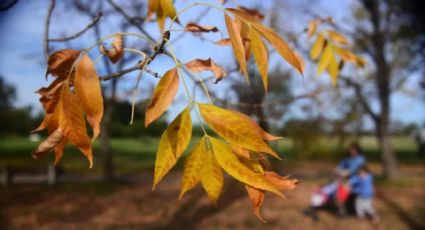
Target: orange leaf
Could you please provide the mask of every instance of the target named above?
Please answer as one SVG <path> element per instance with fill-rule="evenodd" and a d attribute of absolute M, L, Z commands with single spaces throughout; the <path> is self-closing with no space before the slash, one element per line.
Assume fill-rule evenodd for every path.
<path fill-rule="evenodd" d="M 200 33 L 207 32 L 217 32 L 219 31 L 217 27 L 213 26 L 202 26 L 197 24 L 193 22 L 191 22 L 186 25 L 184 30 L 190 32 Z"/>
<path fill-rule="evenodd" d="M 327 34 L 332 41 L 341 45 L 348 45 L 349 43 L 347 38 L 343 35 L 335 31 L 327 31 Z"/>
<path fill-rule="evenodd" d="M 248 185 L 245 185 L 245 190 L 246 188 L 247 193 L 252 205 L 252 209 L 254 213 L 257 217 L 259 219 L 263 222 L 266 223 L 266 221 L 262 218 L 260 209 L 264 201 L 264 198 L 265 194 L 264 190 L 258 189 Z"/>
<path fill-rule="evenodd" d="M 317 30 L 318 24 L 319 26 L 320 21 L 316 19 L 315 19 L 311 21 L 308 26 L 307 32 L 308 38 L 312 37 L 315 33 Z"/>
<path fill-rule="evenodd" d="M 47 139 L 41 142 L 37 148 L 37 149 L 32 152 L 32 156 L 36 159 L 43 156 L 47 154 L 57 146 L 64 138 L 63 133 L 58 129 L 49 135 Z"/>
<path fill-rule="evenodd" d="M 290 190 L 294 189 L 298 185 L 299 181 L 295 179 L 288 179 L 288 177 L 283 177 L 274 172 L 270 171 L 265 171 L 264 174 L 265 177 L 268 182 L 278 189 L 283 190 Z"/>
<path fill-rule="evenodd" d="M 261 128 L 247 116 L 238 112 L 217 107 L 213 105 L 199 104 L 200 111 L 203 118 L 210 128 L 214 130 L 217 134 L 233 145 L 245 148 L 252 151 L 267 153 L 279 159 L 281 158 L 263 141 L 263 136 L 260 132 Z"/>
<path fill-rule="evenodd" d="M 233 49 L 235 57 L 238 62 L 239 63 L 241 72 L 243 73 L 248 83 L 249 81 L 247 69 L 247 66 L 245 58 L 244 46 L 242 38 L 234 21 L 226 14 L 224 14 L 225 18 L 226 26 L 227 27 L 230 39 Z"/>
<path fill-rule="evenodd" d="M 178 90 L 179 82 L 179 78 L 177 68 L 172 69 L 167 71 L 159 82 L 154 91 L 152 99 L 147 109 L 145 116 L 145 127 L 146 127 L 161 116 L 167 109 L 171 103 L 176 94 Z"/>
<path fill-rule="evenodd" d="M 64 78 L 68 77 L 70 71 L 72 66 L 77 58 L 79 57 L 80 53 L 80 51 L 71 49 L 64 49 L 57 51 L 50 55 L 48 61 L 48 68 L 46 74 L 46 79 L 48 74 L 52 74 L 52 75 L 60 78 Z"/>
<path fill-rule="evenodd" d="M 86 123 L 83 114 L 83 110 L 81 106 L 78 102 L 77 98 L 70 90 L 68 86 L 65 86 L 63 90 L 62 96 L 57 108 L 59 113 L 59 129 L 67 140 L 78 148 L 88 159 L 90 168 L 92 167 L 93 162 L 92 149 L 92 145 L 90 139 L 87 134 Z"/>
<path fill-rule="evenodd" d="M 75 91 L 81 105 L 86 115 L 87 119 L 93 130 L 93 140 L 99 135 L 100 131 L 100 124 L 103 114 L 103 101 L 100 84 L 95 68 L 94 64 L 90 58 L 87 55 L 83 55 L 76 69 L 75 78 Z"/>
<path fill-rule="evenodd" d="M 247 14 L 248 15 L 249 15 L 254 19 L 258 21 L 262 21 L 265 17 L 264 15 L 257 10 L 256 9 L 252 9 L 241 6 L 240 7 L 239 5 L 237 9 Z"/>
<path fill-rule="evenodd" d="M 216 83 L 221 80 L 221 79 L 227 75 L 227 73 L 223 68 L 219 66 L 215 63 L 210 58 L 205 60 L 201 59 L 197 59 L 193 60 L 192 61 L 185 64 L 185 67 L 190 70 L 194 72 L 208 71 L 212 71 L 214 74 L 216 78 Z"/>
<path fill-rule="evenodd" d="M 234 146 L 231 146 L 233 152 L 239 156 L 247 159 L 250 159 L 250 154 L 249 150 L 243 148 L 238 146 L 232 145 Z"/>

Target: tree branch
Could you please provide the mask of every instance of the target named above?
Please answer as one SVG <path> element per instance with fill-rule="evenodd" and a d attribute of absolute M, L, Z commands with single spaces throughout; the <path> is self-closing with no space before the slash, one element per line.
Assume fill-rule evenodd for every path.
<path fill-rule="evenodd" d="M 46 59 L 47 60 L 49 56 L 49 33 L 50 23 L 54 7 L 55 7 L 56 1 L 54 0 L 50 0 L 48 8 L 47 17 L 46 15 L 45 25 L 44 42 L 44 52 Z"/>
<path fill-rule="evenodd" d="M 91 28 L 97 23 L 99 22 L 102 16 L 102 14 L 100 11 L 93 20 L 84 28 L 78 32 L 70 36 L 59 38 L 54 38 L 48 39 L 48 41 L 53 42 L 63 42 L 71 40 L 76 38 L 80 36 L 85 33 L 85 32 Z"/>
<path fill-rule="evenodd" d="M 373 111 L 371 107 L 362 93 L 360 84 L 357 83 L 347 78 L 340 78 L 343 80 L 348 84 L 346 85 L 353 87 L 353 88 L 358 99 L 359 99 L 361 104 L 374 121 L 377 122 L 379 121 L 379 116 Z"/>

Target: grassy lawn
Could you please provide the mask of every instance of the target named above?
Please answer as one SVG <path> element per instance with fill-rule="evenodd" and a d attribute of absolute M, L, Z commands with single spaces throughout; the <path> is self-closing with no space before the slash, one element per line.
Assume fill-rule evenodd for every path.
<path fill-rule="evenodd" d="M 114 156 L 114 162 L 118 173 L 130 173 L 145 169 L 149 169 L 153 167 L 157 147 L 159 139 L 151 137 L 145 137 L 138 139 L 113 139 L 111 144 Z M 27 167 L 44 169 L 47 164 L 53 160 L 53 153 L 41 159 L 35 160 L 30 155 L 31 151 L 37 147 L 38 143 L 34 142 L 30 142 L 27 138 L 11 138 L 0 141 L 0 167 L 11 166 L 23 168 Z M 102 160 L 100 153 L 100 144 L 97 140 L 94 144 L 94 157 L 95 163 L 92 170 L 87 169 L 88 165 L 84 156 L 72 146 L 67 147 L 61 163 L 66 172 L 90 174 L 101 174 Z M 393 137 L 393 145 L 400 161 L 406 163 L 424 163 L 425 159 L 419 157 L 416 151 L 416 145 L 414 141 L 407 137 Z M 290 139 L 284 139 L 276 143 L 272 143 L 272 147 L 282 154 L 285 159 L 309 159 L 294 150 L 294 145 Z M 317 144 L 317 148 L 321 148 L 325 155 L 314 156 L 317 159 L 339 159 L 344 153 L 334 152 L 337 149 L 336 140 L 325 138 Z M 380 159 L 377 142 L 373 137 L 366 137 L 361 140 L 361 145 L 364 149 L 366 155 L 369 160 L 376 161 Z M 196 142 L 197 138 L 191 141 L 191 146 Z M 179 162 L 180 166 L 183 163 Z"/>

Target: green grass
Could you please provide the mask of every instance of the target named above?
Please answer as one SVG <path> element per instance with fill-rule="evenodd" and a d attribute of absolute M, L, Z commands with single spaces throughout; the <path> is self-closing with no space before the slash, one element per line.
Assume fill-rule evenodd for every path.
<path fill-rule="evenodd" d="M 153 168 L 156 150 L 160 139 L 151 137 L 145 137 L 138 139 L 112 139 L 111 145 L 114 156 L 114 161 L 117 173 L 125 174 Z M 37 169 L 44 170 L 46 165 L 53 160 L 53 154 L 37 160 L 33 159 L 30 153 L 37 147 L 38 143 L 32 142 L 25 138 L 9 138 L 0 141 L 0 167 L 9 166 L 24 168 L 28 167 Z M 312 157 L 311 156 L 303 157 L 303 153 L 297 152 L 291 139 L 285 139 L 271 144 L 273 148 L 277 150 L 285 159 L 322 159 L 326 160 L 331 159 L 336 160 L 345 154 L 337 151 L 337 144 L 335 139 L 325 138 L 315 144 L 315 148 L 320 148 L 323 154 Z M 94 168 L 88 171 L 88 163 L 84 156 L 76 149 L 71 146 L 66 148 L 61 164 L 66 171 L 72 173 L 95 174 L 101 174 L 102 164 L 102 157 L 100 153 L 100 144 L 97 140 L 94 144 Z M 424 163 L 425 159 L 417 154 L 415 141 L 407 137 L 393 137 L 392 142 L 399 160 L 406 163 Z M 378 145 L 374 137 L 366 137 L 361 140 L 361 146 L 364 148 L 366 156 L 369 160 L 376 161 L 380 160 Z M 198 138 L 194 138 L 191 143 L 192 147 Z M 183 161 L 179 161 L 177 167 L 181 167 Z"/>

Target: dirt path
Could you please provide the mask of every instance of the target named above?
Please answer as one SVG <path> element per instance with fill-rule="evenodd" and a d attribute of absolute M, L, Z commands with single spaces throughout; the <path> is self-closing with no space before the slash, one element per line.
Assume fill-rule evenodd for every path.
<path fill-rule="evenodd" d="M 303 214 L 303 210 L 308 206 L 310 192 L 313 185 L 327 178 L 321 179 L 323 175 L 328 175 L 333 171 L 330 165 L 314 163 L 301 163 L 287 170 L 293 172 L 293 177 L 301 178 L 301 184 L 296 190 L 287 194 L 288 200 L 283 200 L 273 195 L 268 194 L 262 212 L 268 223 L 264 224 L 258 221 L 250 211 L 251 207 L 241 184 L 232 182 L 232 178 L 226 178 L 225 188 L 216 207 L 210 205 L 200 185 L 186 196 L 181 202 L 177 202 L 181 173 L 171 173 L 159 186 L 157 191 L 151 192 L 151 173 L 140 173 L 141 182 L 105 184 L 97 182 L 89 183 L 67 183 L 52 188 L 44 185 L 18 185 L 8 189 L 0 188 L 0 200 L 1 216 L 0 229 L 146 229 L 311 229 L 412 229 L 425 227 L 424 215 L 425 211 L 425 167 L 402 166 L 403 179 L 392 184 L 382 183 L 378 184 L 378 196 L 375 203 L 382 220 L 377 226 L 366 220 L 359 220 L 354 217 L 340 218 L 331 213 L 319 212 L 320 220 L 315 222 Z M 377 170 L 376 165 L 372 170 Z"/>

